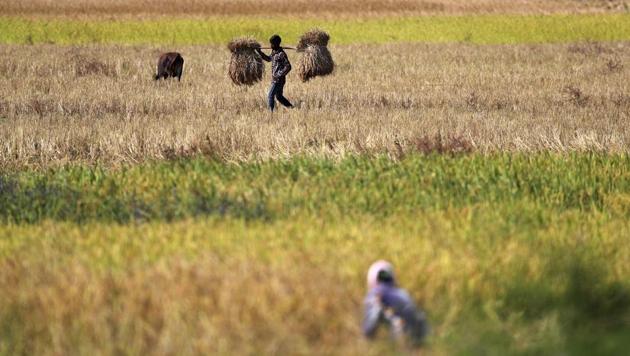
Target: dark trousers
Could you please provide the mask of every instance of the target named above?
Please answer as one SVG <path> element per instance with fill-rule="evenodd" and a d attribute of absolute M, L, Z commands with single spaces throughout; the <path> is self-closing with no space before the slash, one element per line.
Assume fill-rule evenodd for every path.
<path fill-rule="evenodd" d="M 275 98 L 284 106 L 289 108 L 294 106 L 283 96 L 283 91 L 285 83 L 286 83 L 285 80 L 273 81 L 268 94 L 268 104 L 271 111 L 273 112 L 275 107 Z"/>

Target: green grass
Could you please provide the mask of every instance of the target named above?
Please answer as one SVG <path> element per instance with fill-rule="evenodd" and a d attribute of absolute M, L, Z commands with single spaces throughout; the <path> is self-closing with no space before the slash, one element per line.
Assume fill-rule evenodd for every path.
<path fill-rule="evenodd" d="M 556 211 L 574 210 L 583 211 L 595 210 L 618 214 L 630 213 L 630 157 L 623 155 L 576 154 L 568 156 L 546 154 L 532 155 L 505 155 L 488 156 L 476 155 L 452 157 L 436 155 L 426 156 L 411 156 L 398 163 L 385 158 L 348 158 L 337 163 L 327 160 L 297 159 L 259 163 L 229 164 L 201 159 L 149 164 L 111 171 L 99 168 L 72 167 L 40 172 L 17 172 L 0 175 L 0 218 L 8 222 L 21 223 L 51 219 L 81 222 L 92 220 L 119 222 L 178 219 L 199 216 L 224 216 L 267 221 L 305 214 L 327 216 L 368 214 L 378 218 L 421 211 L 489 205 L 503 206 L 506 215 L 519 220 L 519 208 L 524 204 L 533 210 Z M 543 221 L 549 216 L 543 215 L 538 218 Z"/>
<path fill-rule="evenodd" d="M 630 156 L 595 154 L 473 155 L 412 155 L 397 163 L 385 158 L 351 157 L 338 162 L 304 158 L 240 165 L 200 159 L 145 164 L 126 168 L 71 167 L 39 171 L 5 172 L 0 178 L 0 271 L 0 354 L 126 353 L 131 354 L 163 353 L 174 349 L 183 354 L 208 353 L 306 353 L 381 354 L 396 351 L 387 342 L 363 343 L 358 331 L 366 267 L 379 257 L 391 260 L 398 269 L 399 280 L 428 312 L 434 330 L 427 347 L 439 354 L 622 354 L 630 345 L 626 335 L 630 332 L 630 219 Z"/>
<path fill-rule="evenodd" d="M 350 20 L 325 20 L 290 18 L 222 17 L 203 19 L 182 19 L 120 20 L 28 19 L 17 17 L 0 17 L 0 43 L 21 44 L 44 43 L 69 44 L 108 43 L 127 44 L 156 44 L 173 45 L 196 44 L 224 44 L 232 38 L 244 35 L 252 35 L 262 41 L 274 33 L 283 34 L 286 43 L 295 43 L 299 34 L 313 27 L 320 27 L 330 32 L 335 44 L 409 42 L 464 42 L 484 44 L 547 43 L 587 41 L 621 41 L 630 39 L 630 14 L 590 14 L 586 15 L 522 15 L 442 16 L 354 19 Z"/>

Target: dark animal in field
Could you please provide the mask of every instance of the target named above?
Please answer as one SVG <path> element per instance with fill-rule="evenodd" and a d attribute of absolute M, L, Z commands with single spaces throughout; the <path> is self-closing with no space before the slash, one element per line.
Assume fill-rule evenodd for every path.
<path fill-rule="evenodd" d="M 158 80 L 161 78 L 167 79 L 169 77 L 177 77 L 180 82 L 183 70 L 184 60 L 180 53 L 175 52 L 163 53 L 159 58 L 157 66 L 157 73 L 153 79 Z"/>

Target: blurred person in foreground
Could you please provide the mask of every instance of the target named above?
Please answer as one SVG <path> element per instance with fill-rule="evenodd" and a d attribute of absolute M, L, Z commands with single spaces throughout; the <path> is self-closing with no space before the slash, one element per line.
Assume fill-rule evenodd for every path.
<path fill-rule="evenodd" d="M 269 109 L 273 112 L 275 108 L 275 101 L 276 99 L 284 106 L 288 108 L 293 108 L 293 106 L 288 99 L 284 97 L 283 92 L 286 81 L 286 76 L 291 70 L 291 65 L 285 52 L 281 46 L 281 37 L 278 35 L 274 35 L 269 39 L 272 50 L 271 55 L 267 55 L 260 49 L 257 50 L 262 59 L 272 63 L 272 81 L 268 96 L 268 101 Z"/>
<path fill-rule="evenodd" d="M 384 326 L 389 329 L 390 338 L 400 342 L 406 341 L 411 346 L 417 347 L 421 345 L 428 333 L 429 327 L 424 312 L 416 308 L 415 304 L 407 292 L 397 286 L 392 265 L 388 262 L 380 260 L 370 266 L 367 276 L 368 292 L 364 301 L 364 317 L 362 327 L 363 334 L 371 340 L 375 337 L 380 326 Z"/>

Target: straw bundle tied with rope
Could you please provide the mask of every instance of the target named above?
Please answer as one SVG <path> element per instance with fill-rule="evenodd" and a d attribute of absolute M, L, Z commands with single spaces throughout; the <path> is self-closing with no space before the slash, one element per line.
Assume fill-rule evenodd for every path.
<path fill-rule="evenodd" d="M 305 82 L 314 77 L 319 76 L 323 76 L 331 74 L 334 70 L 335 65 L 331 54 L 327 47 L 330 37 L 327 33 L 318 29 L 313 29 L 302 35 L 296 48 L 298 52 L 302 53 L 298 67 L 298 74 L 303 82 Z"/>
<path fill-rule="evenodd" d="M 261 46 L 255 39 L 249 38 L 240 38 L 233 40 L 228 44 L 228 49 L 232 52 L 229 68 L 229 75 L 234 84 L 239 85 L 252 85 L 262 80 L 264 72 L 264 64 L 260 55 L 256 52 L 256 48 L 261 48 Z"/>

